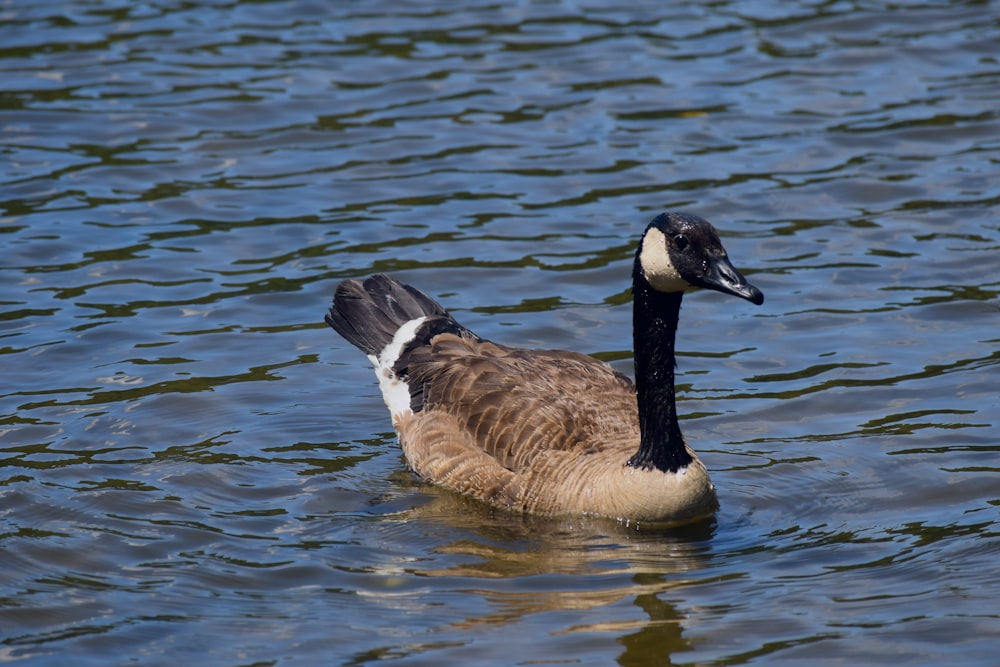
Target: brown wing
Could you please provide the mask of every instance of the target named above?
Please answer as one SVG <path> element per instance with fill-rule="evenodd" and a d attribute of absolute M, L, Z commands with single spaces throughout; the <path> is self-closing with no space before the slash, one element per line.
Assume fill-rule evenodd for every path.
<path fill-rule="evenodd" d="M 529 468 L 536 457 L 547 451 L 577 451 L 582 454 L 599 450 L 604 442 L 627 443 L 630 450 L 637 448 L 639 435 L 634 386 L 631 380 L 594 358 L 574 352 L 514 349 L 442 333 L 432 340 L 431 353 L 407 368 L 412 392 L 418 384 L 423 395 L 423 412 L 446 412 L 478 448 L 508 470 L 517 471 Z"/>

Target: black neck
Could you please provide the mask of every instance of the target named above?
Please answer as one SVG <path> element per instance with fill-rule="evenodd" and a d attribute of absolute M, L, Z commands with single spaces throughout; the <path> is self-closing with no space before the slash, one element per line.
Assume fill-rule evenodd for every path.
<path fill-rule="evenodd" d="M 675 404 L 674 370 L 675 364 L 674 344 L 682 293 L 663 293 L 652 288 L 638 268 L 633 281 L 634 304 L 633 308 L 634 352 L 638 410 L 641 439 L 639 450 L 627 461 L 630 467 L 675 472 L 689 464 L 693 460 L 684 443 L 680 429 Z"/>

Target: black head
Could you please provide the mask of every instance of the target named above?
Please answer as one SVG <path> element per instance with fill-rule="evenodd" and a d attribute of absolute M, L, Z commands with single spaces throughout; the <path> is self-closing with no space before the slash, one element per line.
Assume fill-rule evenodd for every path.
<path fill-rule="evenodd" d="M 730 262 L 716 230 L 708 221 L 696 216 L 683 213 L 662 213 L 652 220 L 642 237 L 636 257 L 636 269 L 653 289 L 663 292 L 682 292 L 697 288 L 704 288 L 738 296 L 758 305 L 763 304 L 764 296 L 760 290 L 746 281 Z"/>

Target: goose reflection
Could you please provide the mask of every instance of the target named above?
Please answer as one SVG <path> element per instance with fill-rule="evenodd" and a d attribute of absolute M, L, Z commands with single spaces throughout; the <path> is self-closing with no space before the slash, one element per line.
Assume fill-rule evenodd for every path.
<path fill-rule="evenodd" d="M 623 648 L 617 662 L 622 665 L 669 664 L 671 654 L 692 650 L 691 641 L 684 636 L 686 616 L 668 600 L 682 596 L 684 587 L 696 582 L 712 555 L 711 541 L 716 525 L 711 519 L 679 529 L 634 528 L 596 517 L 548 518 L 497 511 L 449 491 L 421 486 L 429 501 L 421 506 L 386 517 L 382 521 L 403 523 L 424 522 L 432 531 L 445 526 L 454 537 L 433 549 L 440 557 L 431 563 L 409 564 L 403 568 L 409 575 L 432 578 L 438 582 L 413 593 L 424 596 L 429 589 L 480 600 L 467 608 L 488 610 L 448 623 L 449 632 L 470 630 L 470 638 L 483 629 L 522 623 L 552 623 L 549 635 L 612 635 Z M 639 615 L 622 607 L 629 601 L 642 611 Z M 545 613 L 545 619 L 529 619 Z"/>

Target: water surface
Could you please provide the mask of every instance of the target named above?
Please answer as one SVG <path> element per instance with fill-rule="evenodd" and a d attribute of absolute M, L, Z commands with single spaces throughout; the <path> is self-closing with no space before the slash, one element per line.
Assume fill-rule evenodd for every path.
<path fill-rule="evenodd" d="M 0 130 L 3 136 L 0 283 L 0 660 L 38 664 L 304 665 L 325 664 L 759 664 L 993 665 L 1000 646 L 997 569 L 1000 492 L 1000 333 L 1000 179 L 1000 16 L 995 3 L 589 3 L 390 3 L 226 2 L 137 4 L 99 0 L 83 5 L 15 1 L 0 8 Z M 679 401 L 685 433 L 711 469 L 722 505 L 714 521 L 667 533 L 580 519 L 544 520 L 501 513 L 427 486 L 407 472 L 367 362 L 321 323 L 336 281 L 386 270 L 427 290 L 482 336 L 511 344 L 579 349 L 631 371 L 629 272 L 635 240 L 648 219 L 663 209 L 690 210 L 716 222 L 734 261 L 768 296 L 762 308 L 713 293 L 686 297 L 679 335 Z"/>

